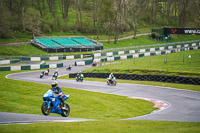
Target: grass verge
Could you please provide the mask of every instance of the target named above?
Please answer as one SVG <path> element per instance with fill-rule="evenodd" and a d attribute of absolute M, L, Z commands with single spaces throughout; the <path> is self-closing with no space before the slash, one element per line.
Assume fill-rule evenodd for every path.
<path fill-rule="evenodd" d="M 189 51 L 185 51 L 174 53 L 157 56 L 144 57 L 140 58 L 130 59 L 121 61 L 121 63 L 116 63 L 109 65 L 102 66 L 90 68 L 90 69 L 84 70 L 81 72 L 91 72 L 96 73 L 94 72 L 111 73 L 122 73 L 141 74 L 161 74 L 168 75 L 181 76 L 185 76 L 200 77 L 200 70 L 199 72 L 200 66 L 200 50 L 191 50 Z M 188 58 L 190 54 L 191 58 Z M 165 60 L 167 60 L 166 64 Z"/>
<path fill-rule="evenodd" d="M 156 121 L 121 121 L 117 120 L 119 121 L 95 121 L 83 122 L 63 123 L 42 123 L 21 125 L 17 124 L 9 125 L 0 125 L 0 129 L 2 133 L 17 133 L 21 132 L 38 133 L 50 133 L 57 132 L 64 133 L 68 132 L 73 133 L 97 133 L 95 132 L 102 133 L 122 133 L 120 132 L 127 133 L 133 132 L 136 133 L 186 133 L 190 132 L 192 133 L 196 133 L 200 132 L 200 123 L 190 122 L 176 122 Z"/>

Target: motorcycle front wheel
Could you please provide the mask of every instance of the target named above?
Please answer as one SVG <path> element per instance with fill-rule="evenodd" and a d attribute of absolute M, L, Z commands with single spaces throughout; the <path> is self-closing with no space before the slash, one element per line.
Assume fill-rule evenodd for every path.
<path fill-rule="evenodd" d="M 66 103 L 64 103 L 64 107 L 66 108 L 61 111 L 64 112 L 60 114 L 64 117 L 68 117 L 68 116 L 70 113 L 70 108 L 68 104 Z"/>
<path fill-rule="evenodd" d="M 47 116 L 51 113 L 51 106 L 49 109 L 47 103 L 45 102 L 44 101 L 41 107 L 42 113 Z"/>

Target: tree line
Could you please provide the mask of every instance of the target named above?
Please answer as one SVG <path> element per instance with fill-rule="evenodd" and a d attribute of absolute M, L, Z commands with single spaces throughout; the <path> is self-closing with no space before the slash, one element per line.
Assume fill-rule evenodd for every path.
<path fill-rule="evenodd" d="M 117 42 L 119 35 L 127 31 L 132 31 L 136 39 L 136 32 L 140 25 L 146 24 L 165 26 L 183 27 L 200 28 L 200 0 L 0 0 L 0 38 L 7 38 L 12 37 L 14 32 L 22 32 L 36 36 L 41 35 L 55 31 L 70 32 L 77 32 L 85 33 L 96 34 L 98 39 L 100 34 L 104 34 L 108 35 L 108 42 L 112 36 L 114 36 L 115 42 Z"/>

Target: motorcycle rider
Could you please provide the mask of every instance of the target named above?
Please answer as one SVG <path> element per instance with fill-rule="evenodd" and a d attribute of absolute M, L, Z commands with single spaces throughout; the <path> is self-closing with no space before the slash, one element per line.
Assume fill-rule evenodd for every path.
<path fill-rule="evenodd" d="M 108 80 L 110 81 L 108 82 L 112 82 L 116 79 L 115 78 L 113 74 L 112 72 L 109 76 Z"/>
<path fill-rule="evenodd" d="M 55 93 L 59 95 L 59 99 L 61 102 L 60 108 L 61 107 L 63 110 L 64 108 L 65 110 L 63 97 L 64 95 L 61 88 L 58 86 L 58 82 L 56 81 L 52 83 L 51 86 L 52 86 L 51 90 L 55 92 Z"/>
<path fill-rule="evenodd" d="M 50 70 L 48 68 L 45 72 L 46 75 L 48 75 Z"/>
<path fill-rule="evenodd" d="M 40 79 L 41 78 L 44 76 L 45 72 L 43 70 L 40 75 Z"/>
<path fill-rule="evenodd" d="M 80 70 L 77 74 L 77 77 L 80 77 L 82 73 L 81 72 Z"/>
<path fill-rule="evenodd" d="M 44 75 L 45 73 L 45 71 L 42 71 L 41 74 Z"/>
<path fill-rule="evenodd" d="M 43 61 L 39 64 L 44 65 L 46 64 L 44 60 L 41 60 Z"/>
<path fill-rule="evenodd" d="M 84 76 L 81 72 L 80 70 L 77 74 L 76 78 L 77 82 L 78 80 L 82 80 L 83 82 L 83 76 Z"/>
<path fill-rule="evenodd" d="M 67 70 L 71 70 L 72 66 L 73 65 L 68 65 L 70 66 L 65 69 Z"/>
<path fill-rule="evenodd" d="M 56 80 L 58 76 L 58 70 L 56 70 L 53 75 L 53 76 L 55 79 Z"/>

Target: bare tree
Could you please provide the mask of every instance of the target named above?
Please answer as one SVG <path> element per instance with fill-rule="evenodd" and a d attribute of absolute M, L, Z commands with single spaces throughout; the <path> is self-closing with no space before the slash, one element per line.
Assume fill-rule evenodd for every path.
<path fill-rule="evenodd" d="M 79 4 L 79 0 L 76 0 L 76 13 L 77 27 L 78 32 L 80 29 L 80 24 L 79 11 L 79 7 L 80 9 Z"/>
<path fill-rule="evenodd" d="M 130 15 L 132 18 L 134 29 L 134 39 L 136 39 L 136 35 L 138 22 L 140 18 L 141 18 L 145 7 L 146 7 L 146 3 L 145 0 L 129 0 L 129 4 L 128 2 L 129 7 L 128 8 Z"/>
<path fill-rule="evenodd" d="M 43 17 L 42 10 L 40 4 L 40 0 L 37 0 L 38 9 L 39 9 L 41 17 L 42 15 Z"/>
<path fill-rule="evenodd" d="M 185 26 L 186 12 L 187 8 L 188 0 L 180 0 L 178 6 L 179 4 L 179 20 L 178 18 L 179 22 L 179 27 L 184 27 Z"/>
<path fill-rule="evenodd" d="M 56 7 L 55 0 L 47 0 L 47 2 L 49 9 L 50 13 L 52 13 L 52 15 L 54 18 L 55 20 L 56 16 Z"/>
<path fill-rule="evenodd" d="M 95 30 L 96 17 L 96 0 L 93 0 L 93 27 Z"/>
<path fill-rule="evenodd" d="M 25 18 L 24 20 L 25 16 L 25 7 L 23 7 L 22 10 L 22 21 L 23 31 L 27 30 L 26 29 L 25 24 Z"/>
<path fill-rule="evenodd" d="M 63 6 L 64 4 L 63 8 L 64 12 L 63 13 L 63 17 L 64 17 L 67 23 L 68 19 L 68 13 L 70 4 L 70 0 L 63 0 Z"/>
<path fill-rule="evenodd" d="M 102 18 L 102 13 L 101 15 L 102 11 L 102 5 L 103 1 L 101 0 L 99 0 L 98 6 L 99 4 L 98 9 L 98 24 L 97 37 L 97 41 L 99 38 L 100 30 Z"/>
<path fill-rule="evenodd" d="M 123 10 L 124 12 L 124 6 L 126 5 L 125 0 L 115 0 L 114 3 L 114 8 L 113 6 L 114 14 L 113 26 L 114 24 L 113 28 L 114 36 L 114 43 L 116 44 L 118 40 L 120 34 L 123 33 L 123 28 L 126 22 L 125 23 L 124 15 Z"/>

